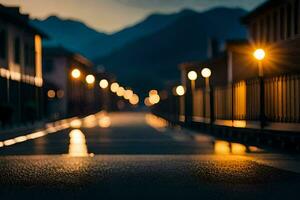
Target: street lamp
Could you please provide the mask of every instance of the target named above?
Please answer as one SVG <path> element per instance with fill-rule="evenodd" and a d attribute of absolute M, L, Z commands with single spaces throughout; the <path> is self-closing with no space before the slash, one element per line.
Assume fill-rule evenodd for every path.
<path fill-rule="evenodd" d="M 92 75 L 90 74 L 86 76 L 86 82 L 89 84 L 93 84 L 95 82 L 95 78 L 94 75 Z"/>
<path fill-rule="evenodd" d="M 112 83 L 110 88 L 112 92 L 116 93 L 119 87 L 119 84 L 115 82 L 116 83 Z"/>
<path fill-rule="evenodd" d="M 102 79 L 99 83 L 99 85 L 102 89 L 106 89 L 107 88 L 109 84 L 107 80 L 106 79 Z"/>
<path fill-rule="evenodd" d="M 77 69 L 73 69 L 71 73 L 72 77 L 75 79 L 76 79 L 80 78 L 81 74 L 81 71 L 80 70 L 76 68 Z"/>
<path fill-rule="evenodd" d="M 263 78 L 264 74 L 263 69 L 263 65 L 262 63 L 265 58 L 266 54 L 264 50 L 260 48 L 258 49 L 256 49 L 253 54 L 254 58 L 258 61 L 259 75 L 260 93 L 260 114 L 261 128 L 264 128 L 266 120 L 265 113 L 265 107 L 264 90 L 264 82 Z"/>
<path fill-rule="evenodd" d="M 185 119 L 187 122 L 191 122 L 193 117 L 193 110 L 194 98 L 195 82 L 198 77 L 197 72 L 195 71 L 189 71 L 187 75 L 189 80 L 191 81 L 190 88 L 191 95 L 190 96 L 188 95 L 185 96 L 187 104 L 185 105 L 189 105 L 188 108 L 185 113 Z"/>
<path fill-rule="evenodd" d="M 179 96 L 183 96 L 185 93 L 185 88 L 181 85 L 180 85 L 176 87 L 176 94 Z"/>
<path fill-rule="evenodd" d="M 209 95 L 210 107 L 210 123 L 214 122 L 213 121 L 213 107 L 212 96 L 213 96 L 210 90 L 210 83 L 209 79 L 211 75 L 212 74 L 210 69 L 208 68 L 203 68 L 201 72 L 202 77 L 205 78 L 205 97 L 203 102 L 204 107 L 203 112 L 204 110 L 204 117 L 206 117 L 206 107 L 207 101 L 206 103 L 207 99 L 206 97 L 207 93 Z"/>
<path fill-rule="evenodd" d="M 262 62 L 264 59 L 266 55 L 265 51 L 262 49 L 256 49 L 253 54 L 254 58 L 258 61 L 259 73 L 259 77 L 263 77 L 263 69 Z"/>

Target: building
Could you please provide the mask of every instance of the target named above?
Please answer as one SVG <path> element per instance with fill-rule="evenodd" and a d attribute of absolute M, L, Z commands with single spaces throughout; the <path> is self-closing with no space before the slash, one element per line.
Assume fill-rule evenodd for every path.
<path fill-rule="evenodd" d="M 43 118 L 42 101 L 42 88 L 43 84 L 42 67 L 42 38 L 48 37 L 45 34 L 33 27 L 30 23 L 29 15 L 20 13 L 19 7 L 7 7 L 0 4 L 0 106 L 2 110 L 0 120 L 3 126 L 12 121 L 14 124 Z"/>
<path fill-rule="evenodd" d="M 234 126 L 252 128 L 262 128 L 279 130 L 298 130 L 300 121 L 300 61 L 299 57 L 300 53 L 300 13 L 300 9 L 299 0 L 269 0 L 251 12 L 241 20 L 247 26 L 249 34 L 248 40 L 242 41 L 227 41 L 223 54 L 211 58 L 206 61 L 185 63 L 181 65 L 182 83 L 187 89 L 187 95 L 181 100 L 180 109 L 181 116 L 185 116 L 185 122 L 187 116 L 192 117 L 192 121 L 208 123 L 206 118 L 210 118 L 213 113 L 214 124 L 219 125 Z M 212 72 L 210 83 L 213 89 L 213 93 L 208 97 L 205 95 L 204 82 L 200 72 L 203 67 L 209 67 Z M 187 78 L 187 73 L 191 70 L 195 70 L 198 74 L 198 78 L 196 82 L 195 87 L 191 89 L 191 83 Z M 256 49 L 263 49 L 266 53 L 265 57 L 261 62 L 254 58 L 253 54 Z M 262 72 L 259 77 L 259 66 L 261 66 Z M 208 104 L 204 102 L 210 102 L 210 108 L 207 108 Z M 213 99 L 209 101 L 206 99 Z"/>
<path fill-rule="evenodd" d="M 52 118 L 60 118 L 65 117 L 69 115 L 73 115 L 87 112 L 90 108 L 82 106 L 93 101 L 93 94 L 90 88 L 86 87 L 85 79 L 85 75 L 89 74 L 92 70 L 93 64 L 86 58 L 78 54 L 64 48 L 60 46 L 56 47 L 49 47 L 43 49 L 43 55 L 44 59 L 43 62 L 44 78 L 46 83 L 47 97 L 47 106 L 46 104 L 47 115 Z M 76 78 L 72 77 L 72 70 L 76 69 L 80 71 L 79 77 Z"/>
<path fill-rule="evenodd" d="M 250 45 L 255 48 L 259 47 L 265 49 L 267 53 L 267 58 L 264 64 L 265 75 L 270 76 L 300 72 L 300 61 L 299 57 L 300 51 L 300 0 L 269 0 L 254 10 L 242 19 L 242 21 L 248 28 Z"/>
<path fill-rule="evenodd" d="M 114 78 L 103 72 L 99 72 L 95 71 L 93 63 L 83 56 L 60 46 L 54 47 L 45 47 L 43 50 L 43 55 L 44 59 L 43 63 L 43 67 L 45 83 L 45 87 L 47 91 L 47 99 L 46 108 L 48 117 L 56 119 L 76 115 L 83 115 L 95 112 L 104 109 L 109 109 L 111 102 L 109 87 L 104 89 L 100 88 L 99 83 L 100 80 L 105 79 L 109 82 Z M 87 83 L 87 76 L 92 74 L 93 80 L 89 83 Z"/>

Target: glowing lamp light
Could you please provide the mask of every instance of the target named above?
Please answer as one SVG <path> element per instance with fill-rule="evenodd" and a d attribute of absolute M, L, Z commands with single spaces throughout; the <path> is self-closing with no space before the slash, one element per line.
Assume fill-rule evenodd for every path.
<path fill-rule="evenodd" d="M 181 86 L 177 86 L 176 89 L 176 94 L 179 96 L 183 96 L 185 94 L 185 90 L 183 86 L 179 85 Z"/>
<path fill-rule="evenodd" d="M 124 98 L 128 100 L 130 100 L 133 96 L 134 94 L 132 90 L 126 90 L 124 94 Z"/>
<path fill-rule="evenodd" d="M 152 105 L 149 99 L 149 97 L 146 97 L 144 100 L 144 104 L 148 107 L 150 107 Z"/>
<path fill-rule="evenodd" d="M 156 95 L 158 94 L 158 91 L 156 90 L 150 90 L 149 92 L 149 96 Z"/>
<path fill-rule="evenodd" d="M 188 74 L 188 76 L 189 80 L 193 80 L 193 81 L 197 79 L 197 77 L 198 77 L 196 72 L 194 71 L 190 71 Z"/>
<path fill-rule="evenodd" d="M 137 105 L 139 103 L 139 99 L 138 95 L 134 94 L 133 94 L 131 98 L 130 97 L 129 102 L 133 105 Z"/>
<path fill-rule="evenodd" d="M 120 97 L 124 95 L 125 91 L 126 90 L 122 87 L 119 87 L 117 90 L 117 96 L 118 96 Z"/>
<path fill-rule="evenodd" d="M 102 79 L 99 83 L 99 85 L 102 89 L 106 89 L 107 88 L 109 84 L 107 80 L 106 79 Z"/>
<path fill-rule="evenodd" d="M 211 70 L 208 68 L 204 68 L 203 70 L 202 68 L 201 75 L 205 78 L 209 78 L 211 75 Z"/>
<path fill-rule="evenodd" d="M 55 98 L 55 91 L 53 90 L 49 90 L 47 93 L 48 98 Z"/>
<path fill-rule="evenodd" d="M 80 70 L 78 69 L 73 69 L 71 73 L 72 77 L 76 79 L 80 78 L 81 74 Z"/>
<path fill-rule="evenodd" d="M 149 99 L 150 103 L 154 105 L 155 104 L 159 103 L 160 101 L 160 97 L 157 93 L 156 95 L 153 95 L 149 97 Z"/>
<path fill-rule="evenodd" d="M 115 82 L 116 83 L 112 83 L 110 88 L 112 92 L 115 92 L 113 93 L 117 92 L 118 88 L 119 88 L 119 84 Z"/>
<path fill-rule="evenodd" d="M 95 81 L 95 77 L 92 75 L 90 74 L 86 76 L 86 82 L 89 84 L 93 84 Z"/>
<path fill-rule="evenodd" d="M 258 49 L 256 50 L 255 50 L 253 54 L 254 58 L 260 61 L 264 59 L 266 55 L 265 51 L 262 49 Z"/>

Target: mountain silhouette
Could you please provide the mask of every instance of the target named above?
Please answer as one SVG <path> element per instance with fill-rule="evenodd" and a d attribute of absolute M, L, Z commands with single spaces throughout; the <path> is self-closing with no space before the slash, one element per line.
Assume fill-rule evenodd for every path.
<path fill-rule="evenodd" d="M 203 13 L 199 13 L 189 10 L 184 10 L 181 14 L 181 16 L 164 28 L 150 35 L 145 36 L 134 41 L 113 52 L 108 56 L 96 58 L 95 63 L 105 66 L 107 70 L 117 75 L 119 80 L 132 87 L 140 93 L 145 93 L 149 90 L 155 88 L 160 89 L 171 82 L 175 82 L 180 77 L 178 68 L 178 64 L 187 61 L 207 59 L 208 42 L 211 37 L 221 42 L 230 39 L 242 39 L 246 37 L 246 30 L 240 23 L 240 18 L 247 13 L 241 9 L 217 8 Z"/>

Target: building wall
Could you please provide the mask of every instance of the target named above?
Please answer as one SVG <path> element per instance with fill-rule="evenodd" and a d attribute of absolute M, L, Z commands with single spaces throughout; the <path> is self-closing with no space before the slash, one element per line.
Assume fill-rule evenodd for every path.
<path fill-rule="evenodd" d="M 41 50 L 42 40 L 40 36 L 33 33 L 25 28 L 16 25 L 0 18 L 0 33 L 5 33 L 0 35 L 4 37 L 1 39 L 1 53 L 3 57 L 0 56 L 0 77 L 1 81 L 0 102 L 1 109 L 11 110 L 6 114 L 9 114 L 7 122 L 13 124 L 41 119 L 43 114 L 42 109 L 42 99 L 41 94 L 43 81 L 42 76 L 42 70 L 41 60 L 42 62 Z M 4 123 L 1 118 L 0 125 Z"/>
<path fill-rule="evenodd" d="M 264 64 L 265 76 L 271 76 L 288 73 L 296 72 L 300 72 L 300 33 L 300 0 L 285 0 L 268 8 L 264 11 L 257 14 L 249 19 L 248 24 L 250 42 L 253 49 L 258 48 L 263 48 L 266 50 L 267 54 Z"/>

